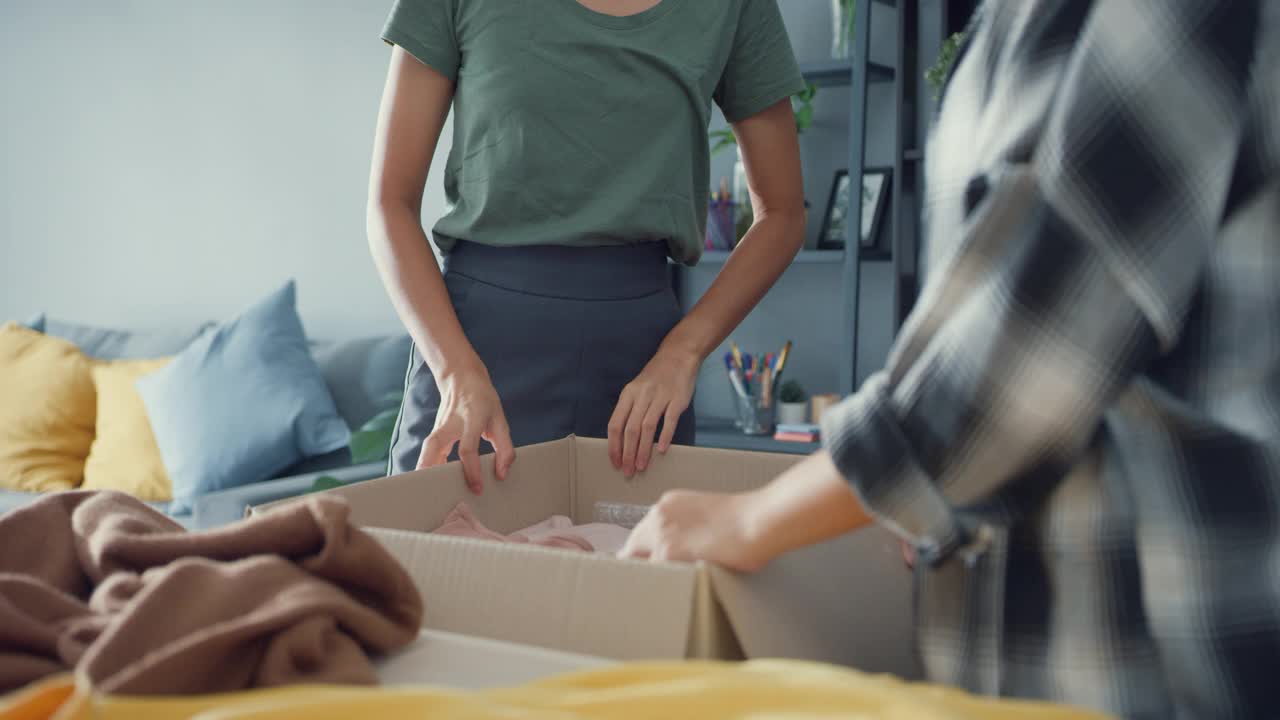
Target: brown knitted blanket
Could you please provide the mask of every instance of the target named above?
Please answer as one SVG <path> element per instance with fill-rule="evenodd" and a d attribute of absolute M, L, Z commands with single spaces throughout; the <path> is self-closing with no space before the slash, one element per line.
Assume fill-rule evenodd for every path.
<path fill-rule="evenodd" d="M 215 692 L 307 682 L 374 684 L 377 678 L 368 655 L 400 648 L 417 637 L 423 613 L 421 598 L 408 574 L 376 541 L 350 524 L 344 501 L 317 495 L 226 527 L 190 533 L 171 519 L 122 493 L 81 491 L 54 494 L 0 517 L 0 694 L 35 680 L 74 668 L 103 692 L 123 694 L 179 694 Z"/>

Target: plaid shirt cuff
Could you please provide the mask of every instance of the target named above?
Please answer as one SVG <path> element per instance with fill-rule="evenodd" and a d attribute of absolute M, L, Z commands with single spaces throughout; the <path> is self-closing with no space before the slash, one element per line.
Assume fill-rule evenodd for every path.
<path fill-rule="evenodd" d="M 851 484 L 866 509 L 884 526 L 911 543 L 921 561 L 936 566 L 971 541 L 971 536 L 937 486 L 919 464 L 892 408 L 885 375 L 881 373 L 869 378 L 860 391 L 824 413 L 821 422 L 825 447 L 839 471 Z"/>

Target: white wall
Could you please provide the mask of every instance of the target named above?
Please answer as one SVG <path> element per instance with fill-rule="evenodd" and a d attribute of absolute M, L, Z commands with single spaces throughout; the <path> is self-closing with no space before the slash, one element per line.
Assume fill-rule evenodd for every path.
<path fill-rule="evenodd" d="M 228 318 L 290 276 L 298 278 L 303 318 L 311 335 L 328 337 L 395 331 L 399 326 L 372 267 L 364 240 L 364 202 L 372 137 L 389 51 L 377 37 L 392 0 L 4 0 L 0 2 L 0 321 L 41 311 L 81 322 L 139 328 Z M 818 392 L 836 389 L 838 336 L 831 325 L 840 297 L 835 266 L 794 267 L 734 337 L 758 350 L 782 345 L 781 328 L 798 342 L 790 373 Z M 815 125 L 803 142 L 806 192 L 813 204 L 812 235 L 820 223 L 834 170 L 846 164 L 848 89 L 824 88 L 817 97 Z M 867 267 L 861 317 L 860 367 L 864 374 L 882 363 L 890 340 L 886 267 Z M 801 61 L 826 57 L 830 47 L 830 1 L 778 0 Z M 867 148 L 869 163 L 890 162 L 893 102 L 888 86 L 871 87 Z M 874 4 L 872 55 L 892 65 L 892 15 Z M 714 374 L 698 406 L 707 415 L 729 414 Z M 439 168 L 434 168 L 423 213 L 428 224 L 443 211 Z M 691 289 L 706 287 L 716 267 L 692 272 Z M 713 178 L 730 173 L 731 152 L 713 164 Z M 442 162 L 450 134 L 447 127 L 437 158 Z"/>
<path fill-rule="evenodd" d="M 364 236 L 364 208 L 372 137 L 390 50 L 378 38 L 391 0 L 6 0 L 0 4 L 0 321 L 42 311 L 76 321 L 137 328 L 227 318 L 289 277 L 298 279 L 301 310 L 309 332 L 316 337 L 373 333 L 399 327 L 369 259 Z M 432 219 L 442 211 L 439 172 L 433 171 L 423 215 Z"/>

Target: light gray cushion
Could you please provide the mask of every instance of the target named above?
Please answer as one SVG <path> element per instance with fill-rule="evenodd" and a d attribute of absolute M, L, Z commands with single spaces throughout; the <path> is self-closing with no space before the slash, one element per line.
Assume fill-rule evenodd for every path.
<path fill-rule="evenodd" d="M 133 359 L 151 359 L 177 355 L 205 330 L 213 325 L 207 323 L 147 331 L 130 331 L 82 325 L 49 318 L 42 314 L 27 322 L 28 327 L 51 336 L 69 341 L 90 357 L 106 360 Z"/>
<path fill-rule="evenodd" d="M 357 338 L 345 341 L 311 341 L 310 347 L 340 414 L 351 429 L 356 430 L 380 411 L 395 405 L 387 401 L 392 396 L 401 394 L 411 349 L 411 341 L 407 335 Z M 276 475 L 282 477 L 318 473 L 351 466 L 352 460 L 350 449 L 345 447 L 330 453 L 305 459 Z"/>
<path fill-rule="evenodd" d="M 340 414 L 353 430 L 358 429 L 376 414 L 392 405 L 388 402 L 389 396 L 401 394 L 410 357 L 411 341 L 407 335 L 395 335 L 348 340 L 312 343 L 312 351 Z"/>
<path fill-rule="evenodd" d="M 394 406 L 387 400 L 404 392 L 404 372 L 408 367 L 412 345 L 408 336 L 367 337 L 344 341 L 311 341 L 311 353 L 314 357 L 340 415 L 354 431 L 379 412 Z M 275 475 L 280 478 L 317 473 L 351 466 L 351 448 L 344 447 L 337 450 L 303 460 Z"/>

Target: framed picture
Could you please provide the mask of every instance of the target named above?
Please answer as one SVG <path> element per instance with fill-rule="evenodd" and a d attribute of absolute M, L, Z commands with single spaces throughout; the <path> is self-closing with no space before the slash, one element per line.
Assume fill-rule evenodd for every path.
<path fill-rule="evenodd" d="M 886 167 L 865 168 L 862 176 L 860 247 L 875 247 L 879 227 L 887 205 L 890 192 L 890 176 L 893 169 Z M 819 235 L 818 244 L 819 249 L 839 249 L 845 247 L 846 223 L 849 208 L 851 183 L 848 170 L 838 170 L 835 175 L 828 204 Z"/>

